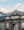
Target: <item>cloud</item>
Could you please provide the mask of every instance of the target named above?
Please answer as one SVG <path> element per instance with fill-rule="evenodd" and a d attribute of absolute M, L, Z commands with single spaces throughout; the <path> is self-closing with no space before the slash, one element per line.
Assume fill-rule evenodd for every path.
<path fill-rule="evenodd" d="M 2 8 L 0 11 L 0 12 L 7 13 L 15 11 L 11 9 L 6 10 L 8 9 Z"/>
<path fill-rule="evenodd" d="M 15 11 L 12 9 L 8 9 L 8 13 L 11 12 Z"/>
<path fill-rule="evenodd" d="M 14 11 L 16 9 L 10 9 L 9 10 L 10 6 L 7 6 L 5 7 L 9 9 L 6 9 L 1 6 L 0 7 L 0 11 L 4 13 L 8 13 Z M 18 10 L 23 12 L 24 10 L 24 4 L 22 3 L 18 3 L 13 7 L 17 9 L 18 9 Z"/>
<path fill-rule="evenodd" d="M 4 2 L 7 0 L 0 0 Z"/>
<path fill-rule="evenodd" d="M 7 2 L 9 0 L 0 0 L 2 2 Z"/>
<path fill-rule="evenodd" d="M 6 6 L 6 8 L 10 9 L 10 6 Z"/>
<path fill-rule="evenodd" d="M 22 5 L 18 7 L 18 10 L 24 12 L 24 4 L 20 4 Z"/>
<path fill-rule="evenodd" d="M 22 3 L 16 3 L 16 6 L 15 4 L 14 8 L 18 8 L 21 4 Z"/>
<path fill-rule="evenodd" d="M 18 3 L 13 7 L 17 9 L 18 9 L 18 10 L 23 12 L 24 10 L 24 4 L 22 3 Z"/>
<path fill-rule="evenodd" d="M 4 8 L 3 7 L 0 11 L 4 13 L 8 13 L 8 10 Z"/>
<path fill-rule="evenodd" d="M 0 6 L 0 12 L 7 13 L 8 13 L 8 10 Z"/>
<path fill-rule="evenodd" d="M 0 6 L 0 12 L 7 13 L 14 11 L 13 9 L 6 9 Z M 7 6 L 7 8 L 11 8 L 9 7 Z"/>

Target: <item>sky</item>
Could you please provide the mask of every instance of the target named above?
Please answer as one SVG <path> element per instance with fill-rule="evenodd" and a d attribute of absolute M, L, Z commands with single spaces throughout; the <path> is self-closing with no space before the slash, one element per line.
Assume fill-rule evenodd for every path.
<path fill-rule="evenodd" d="M 24 11 L 24 0 L 0 0 L 0 11 L 4 12 L 5 13 L 11 12 L 12 11 L 16 9 L 18 9 L 20 11 Z"/>

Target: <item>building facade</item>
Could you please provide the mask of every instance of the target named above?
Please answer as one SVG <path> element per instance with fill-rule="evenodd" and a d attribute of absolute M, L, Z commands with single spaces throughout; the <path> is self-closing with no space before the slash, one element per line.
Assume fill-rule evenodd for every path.
<path fill-rule="evenodd" d="M 15 15 L 13 16 L 6 16 L 6 19 L 4 20 L 0 20 L 0 30 L 24 30 L 24 16 Z"/>

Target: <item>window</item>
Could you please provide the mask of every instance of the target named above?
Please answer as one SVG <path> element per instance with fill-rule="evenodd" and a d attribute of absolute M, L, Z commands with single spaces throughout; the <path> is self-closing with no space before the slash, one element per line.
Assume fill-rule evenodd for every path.
<path fill-rule="evenodd" d="M 15 19 L 19 18 L 19 16 L 12 16 L 11 19 Z"/>
<path fill-rule="evenodd" d="M 1 23 L 0 21 L 0 30 L 5 30 L 5 23 L 3 22 Z"/>
<path fill-rule="evenodd" d="M 9 30 L 9 23 L 6 23 L 6 30 Z"/>
<path fill-rule="evenodd" d="M 23 18 L 24 18 L 24 16 L 20 17 Z"/>
<path fill-rule="evenodd" d="M 22 22 L 22 30 L 24 30 L 24 22 Z"/>
<path fill-rule="evenodd" d="M 6 20 L 10 18 L 8 17 L 6 17 Z"/>

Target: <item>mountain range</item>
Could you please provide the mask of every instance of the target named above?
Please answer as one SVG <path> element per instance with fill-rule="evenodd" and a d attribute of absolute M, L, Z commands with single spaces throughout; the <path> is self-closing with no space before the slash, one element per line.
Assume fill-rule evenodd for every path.
<path fill-rule="evenodd" d="M 19 15 L 24 15 L 24 12 L 18 11 L 12 11 L 14 12 L 10 12 L 6 14 L 7 13 L 0 12 L 0 16 L 9 16 L 18 14 Z"/>

